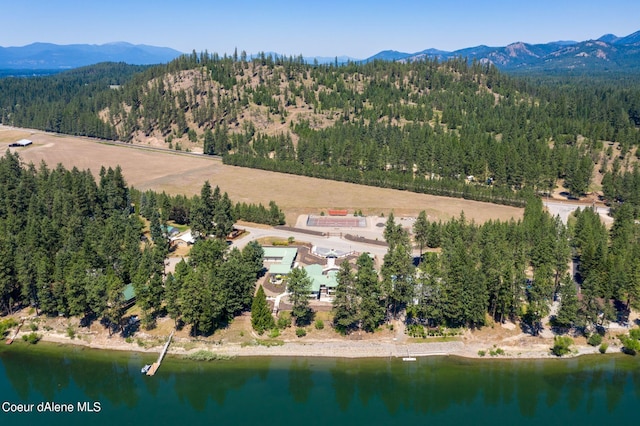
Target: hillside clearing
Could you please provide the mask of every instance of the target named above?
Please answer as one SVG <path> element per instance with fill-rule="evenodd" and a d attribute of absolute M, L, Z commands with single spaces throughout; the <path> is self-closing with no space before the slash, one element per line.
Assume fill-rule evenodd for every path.
<path fill-rule="evenodd" d="M 42 160 L 52 168 L 59 163 L 68 168 L 89 169 L 97 176 L 101 167 L 114 167 L 120 164 L 127 183 L 141 190 L 165 191 L 170 194 L 183 194 L 190 196 L 199 193 L 202 184 L 207 180 L 229 194 L 233 202 L 247 202 L 267 204 L 272 199 L 285 211 L 288 223 L 293 224 L 299 214 L 320 212 L 329 208 L 358 209 L 369 215 L 386 214 L 393 210 L 396 215 L 415 215 L 424 209 L 430 217 L 444 220 L 459 216 L 463 210 L 466 218 L 481 223 L 491 219 L 505 220 L 522 218 L 523 209 L 501 205 L 380 188 L 224 165 L 219 159 L 210 157 L 188 156 L 101 144 L 91 139 L 33 131 L 12 129 L 0 126 L 0 150 L 5 151 L 9 143 L 20 138 L 33 139 L 34 145 L 17 151 L 24 162 L 39 165 Z"/>

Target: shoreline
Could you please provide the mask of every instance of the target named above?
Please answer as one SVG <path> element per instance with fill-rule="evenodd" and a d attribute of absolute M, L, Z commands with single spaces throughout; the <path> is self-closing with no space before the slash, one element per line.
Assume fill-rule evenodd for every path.
<path fill-rule="evenodd" d="M 420 358 L 435 356 L 447 357 L 451 356 L 469 359 L 500 359 L 505 360 L 568 359 L 586 355 L 601 355 L 595 346 L 573 344 L 571 354 L 560 357 L 553 355 L 550 350 L 552 345 L 544 337 L 526 337 L 539 342 L 530 342 L 526 345 L 500 345 L 487 342 L 466 342 L 462 339 L 453 339 L 449 341 L 400 343 L 377 340 L 353 341 L 346 340 L 320 341 L 279 341 L 273 346 L 258 344 L 224 343 L 220 344 L 181 338 L 175 338 L 169 348 L 168 355 L 172 357 L 187 358 L 190 354 L 205 350 L 220 358 L 253 357 L 287 357 L 347 359 Z M 55 333 L 43 332 L 40 342 L 66 347 L 77 347 L 107 351 L 115 351 L 157 355 L 163 346 L 157 338 L 157 345 L 145 340 L 145 347 L 133 342 L 129 343 L 117 335 L 112 336 L 113 341 L 108 344 L 85 340 L 86 336 L 71 338 Z M 611 345 L 606 354 L 621 353 L 619 347 Z M 503 354 L 489 354 L 494 349 L 502 349 Z M 18 338 L 30 332 L 20 332 Z M 485 355 L 481 356 L 478 351 L 484 351 Z"/>

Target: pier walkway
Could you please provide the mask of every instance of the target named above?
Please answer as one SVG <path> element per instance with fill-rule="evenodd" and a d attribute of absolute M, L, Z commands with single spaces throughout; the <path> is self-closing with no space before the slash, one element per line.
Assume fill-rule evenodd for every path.
<path fill-rule="evenodd" d="M 174 332 L 175 331 L 172 331 L 159 356 L 156 362 L 154 362 L 147 372 L 146 374 L 149 376 L 153 376 L 159 368 L 162 361 L 167 351 L 173 336 Z"/>

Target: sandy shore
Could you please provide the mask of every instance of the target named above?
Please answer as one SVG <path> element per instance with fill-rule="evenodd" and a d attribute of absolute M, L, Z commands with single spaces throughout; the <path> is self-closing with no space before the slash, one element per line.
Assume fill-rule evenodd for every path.
<path fill-rule="evenodd" d="M 469 358 L 538 359 L 557 358 L 551 352 L 554 336 L 547 323 L 538 337 L 527 334 L 514 323 L 493 324 L 474 330 L 459 330 L 457 335 L 451 337 L 411 338 L 405 334 L 403 324 L 397 321 L 388 326 L 382 327 L 375 333 L 357 333 L 347 336 L 338 335 L 328 323 L 320 330 L 312 325 L 305 328 L 307 335 L 301 338 L 296 337 L 296 328 L 290 327 L 281 331 L 277 337 L 259 336 L 251 328 L 250 314 L 246 313 L 234 319 L 232 323 L 210 336 L 197 338 L 190 337 L 188 327 L 176 331 L 169 351 L 170 355 L 185 356 L 198 351 L 205 350 L 223 357 L 264 356 L 355 358 L 394 358 L 436 356 L 455 356 Z M 127 338 L 118 333 L 110 335 L 105 327 L 95 320 L 89 327 L 80 327 L 78 318 L 44 317 L 22 311 L 14 314 L 13 318 L 19 322 L 25 320 L 16 340 L 33 332 L 40 335 L 42 341 L 65 345 L 78 345 L 90 348 L 158 354 L 175 325 L 170 318 L 159 318 L 155 328 L 151 330 L 140 329 Z M 612 323 L 603 341 L 609 345 L 607 353 L 620 353 L 621 347 L 617 335 L 628 333 L 629 329 Z M 599 353 L 598 348 L 588 345 L 585 336 L 572 336 L 574 343 L 570 348 L 572 352 L 565 357 Z M 15 329 L 11 329 L 6 336 L 13 336 Z"/>
<path fill-rule="evenodd" d="M 252 339 L 247 342 L 200 341 L 188 338 L 180 337 L 174 339 L 168 353 L 177 356 L 184 356 L 201 350 L 205 350 L 224 357 L 261 356 L 356 358 L 393 358 L 439 356 L 456 356 L 468 358 L 533 359 L 557 358 L 549 352 L 554 340 L 522 334 L 518 340 L 511 337 L 507 340 L 493 342 L 475 338 L 470 330 L 465 336 L 453 338 L 448 341 L 400 342 L 388 339 L 355 341 L 349 340 L 313 341 L 302 338 L 295 341 L 286 341 L 275 339 Z M 164 342 L 160 337 L 139 333 L 133 341 L 128 341 L 117 335 L 109 337 L 94 335 L 90 333 L 77 335 L 73 338 L 58 332 L 42 332 L 42 341 L 66 345 L 77 345 L 97 349 L 152 353 L 159 353 Z M 598 353 L 598 348 L 578 343 L 571 347 L 572 353 L 566 357 Z M 618 353 L 621 349 L 612 341 L 608 353 Z M 502 349 L 503 355 L 490 355 L 498 349 Z M 18 337 L 29 332 L 24 330 Z"/>

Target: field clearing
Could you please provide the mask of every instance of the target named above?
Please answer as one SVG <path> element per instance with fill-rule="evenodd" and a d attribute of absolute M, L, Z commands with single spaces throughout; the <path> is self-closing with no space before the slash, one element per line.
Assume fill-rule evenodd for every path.
<path fill-rule="evenodd" d="M 203 183 L 208 180 L 212 186 L 218 185 L 223 192 L 227 192 L 234 202 L 260 203 L 267 205 L 272 199 L 284 210 L 289 224 L 295 224 L 298 214 L 317 214 L 328 209 L 347 209 L 351 212 L 357 209 L 368 215 L 387 214 L 392 211 L 397 215 L 416 215 L 424 209 L 431 220 L 458 217 L 463 210 L 467 219 L 480 223 L 493 219 L 505 220 L 522 218 L 524 209 L 460 199 L 435 196 L 380 188 L 224 165 L 221 160 L 209 157 L 190 156 L 161 152 L 98 143 L 91 139 L 19 129 L 13 129 L 0 126 L 0 149 L 4 154 L 9 143 L 24 138 L 32 140 L 34 145 L 24 148 L 14 148 L 26 164 L 33 163 L 37 166 L 44 160 L 51 169 L 59 163 L 68 168 L 89 169 L 97 176 L 101 167 L 120 165 L 127 183 L 141 190 L 149 189 L 170 194 L 184 194 L 188 196 L 198 194 Z"/>

